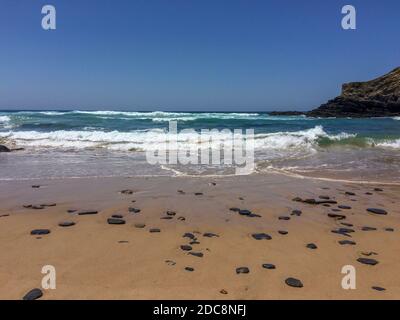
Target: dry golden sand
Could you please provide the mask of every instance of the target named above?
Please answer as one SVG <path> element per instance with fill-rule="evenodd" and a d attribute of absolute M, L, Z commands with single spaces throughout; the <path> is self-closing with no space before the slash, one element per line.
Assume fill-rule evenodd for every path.
<path fill-rule="evenodd" d="M 53 265 L 57 272 L 57 289 L 45 290 L 42 299 L 400 299 L 400 258 L 399 251 L 400 211 L 399 207 L 400 187 L 348 183 L 296 178 L 275 174 L 238 177 L 210 178 L 171 177 L 145 178 L 111 178 L 0 182 L 0 215 L 10 214 L 0 218 L 0 299 L 21 299 L 30 289 L 41 286 L 42 266 Z M 345 221 L 337 221 L 326 216 L 335 206 L 310 205 L 292 201 L 293 197 L 316 198 L 320 195 L 328 195 L 353 209 L 340 212 L 348 216 Z M 354 265 L 357 272 L 357 290 L 344 290 L 341 286 L 343 265 Z M 202 258 L 189 255 L 179 247 L 190 242 L 181 236 L 187 232 L 194 233 L 201 244 L 193 245 L 193 250 L 205 254 Z M 356 232 L 349 238 L 331 233 L 332 228 L 343 227 L 340 222 L 352 223 Z M 377 266 L 363 265 L 356 261 L 364 252 L 377 252 L 370 257 L 379 261 Z M 230 207 L 248 209 L 262 217 L 258 218 L 245 217 L 230 211 Z M 107 218 L 116 213 L 123 214 L 126 225 L 108 225 Z M 55 202 L 58 206 L 37 210 L 23 208 L 23 204 L 37 204 Z M 99 210 L 97 215 L 80 216 L 68 213 L 66 209 Z M 283 282 L 289 277 L 299 278 L 304 284 L 304 288 L 291 288 Z M 365 212 L 368 207 L 385 208 L 389 213 L 385 217 Z M 47 227 L 52 232 L 39 238 L 30 234 L 30 230 Z M 293 209 L 300 209 L 304 213 L 299 217 L 293 215 L 289 221 L 278 220 L 279 216 L 289 215 Z M 251 233 L 264 232 L 272 236 L 272 240 L 254 240 Z M 342 246 L 337 242 L 343 239 L 355 240 L 356 246 Z M 176 211 L 172 220 L 160 220 L 167 210 Z M 60 221 L 75 221 L 75 226 L 64 228 L 57 226 Z M 236 267 L 249 267 L 250 274 L 236 274 Z M 264 263 L 276 264 L 276 270 L 262 269 Z M 142 209 L 140 213 L 134 214 L 127 212 L 130 206 Z M 118 193 L 122 189 L 133 189 L 132 196 Z M 373 290 L 372 285 L 387 288 L 383 293 Z M 360 231 L 363 226 L 376 227 L 376 231 Z M 319 249 L 311 250 L 305 247 L 309 243 L 315 243 Z M 203 237 L 204 232 L 219 234 L 214 238 Z M 143 229 L 133 227 L 135 223 L 146 223 Z M 150 233 L 149 228 L 160 228 L 161 233 Z M 356 192 L 357 196 L 345 196 L 344 191 Z M 277 230 L 287 230 L 289 235 L 280 235 Z M 186 266 L 195 268 L 194 272 L 185 271 Z M 384 188 L 383 192 L 372 191 L 376 187 Z M 386 226 L 393 228 L 394 232 L 385 231 Z M 175 265 L 166 264 L 166 260 L 175 261 Z M 42 185 L 37 189 L 31 188 L 33 184 Z M 178 220 L 179 215 L 185 217 L 184 221 Z M 228 294 L 219 293 L 223 288 Z M 370 190 L 374 195 L 365 195 Z M 204 194 L 195 196 L 196 191 Z"/>

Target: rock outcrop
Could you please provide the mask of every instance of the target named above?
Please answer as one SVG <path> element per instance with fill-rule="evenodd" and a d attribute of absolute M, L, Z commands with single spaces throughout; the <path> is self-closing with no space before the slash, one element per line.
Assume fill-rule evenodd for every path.
<path fill-rule="evenodd" d="M 365 82 L 356 82 L 343 84 L 342 89 L 342 94 L 334 99 L 329 101 L 318 108 L 304 114 L 308 116 L 315 117 L 381 117 L 400 116 L 400 67 L 383 76 L 373 80 Z"/>

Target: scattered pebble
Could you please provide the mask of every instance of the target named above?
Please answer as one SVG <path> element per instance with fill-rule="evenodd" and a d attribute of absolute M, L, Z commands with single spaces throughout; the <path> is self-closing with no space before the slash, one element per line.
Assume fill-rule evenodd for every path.
<path fill-rule="evenodd" d="M 75 224 L 75 222 L 69 221 L 63 221 L 65 222 L 60 222 L 58 225 L 61 227 L 67 227 L 74 226 Z"/>
<path fill-rule="evenodd" d="M 378 228 L 365 226 L 360 230 L 365 231 L 376 231 L 377 229 Z"/>
<path fill-rule="evenodd" d="M 262 264 L 262 267 L 266 269 L 272 269 L 270 270 L 275 269 L 276 269 L 276 266 L 274 264 L 270 264 L 266 263 L 268 264 Z"/>
<path fill-rule="evenodd" d="M 386 289 L 382 287 L 377 286 L 373 286 L 372 289 L 378 291 L 386 291 Z"/>
<path fill-rule="evenodd" d="M 125 195 L 129 195 L 133 194 L 133 190 L 127 189 L 125 190 L 120 191 L 120 193 Z"/>
<path fill-rule="evenodd" d="M 224 289 L 223 289 L 219 291 L 221 292 L 220 293 L 225 295 L 229 293 Z"/>
<path fill-rule="evenodd" d="M 290 217 L 286 216 L 281 216 L 280 215 L 279 220 L 286 220 L 284 221 L 290 220 Z"/>
<path fill-rule="evenodd" d="M 293 210 L 291 214 L 293 216 L 301 216 L 302 212 L 301 210 Z"/>
<path fill-rule="evenodd" d="M 385 209 L 372 208 L 368 208 L 367 210 L 368 212 L 380 215 L 387 215 L 387 211 L 383 210 Z"/>
<path fill-rule="evenodd" d="M 161 232 L 161 230 L 157 228 L 153 228 L 148 231 L 151 233 L 157 233 Z"/>
<path fill-rule="evenodd" d="M 34 300 L 38 299 L 43 296 L 43 292 L 40 289 L 36 288 L 31 290 L 21 299 L 26 300 Z"/>
<path fill-rule="evenodd" d="M 98 214 L 98 211 L 93 210 L 91 211 L 80 211 L 79 210 L 78 215 L 91 215 Z"/>
<path fill-rule="evenodd" d="M 353 192 L 346 191 L 345 194 L 346 195 L 353 196 L 357 195 Z"/>
<path fill-rule="evenodd" d="M 188 252 L 188 254 L 193 256 L 198 257 L 200 258 L 204 256 L 204 254 L 200 252 Z"/>
<path fill-rule="evenodd" d="M 339 205 L 338 208 L 346 210 L 348 210 L 352 209 L 352 207 L 347 205 Z"/>
<path fill-rule="evenodd" d="M 185 267 L 186 272 L 187 271 L 192 272 L 194 271 L 194 268 L 190 267 Z"/>
<path fill-rule="evenodd" d="M 171 266 L 177 265 L 176 264 L 176 262 L 171 260 L 165 260 L 165 263 Z"/>
<path fill-rule="evenodd" d="M 35 229 L 31 231 L 30 234 L 33 235 L 43 235 L 50 234 L 51 231 L 48 229 Z"/>
<path fill-rule="evenodd" d="M 283 230 L 279 230 L 278 233 L 282 235 L 287 235 L 288 233 L 288 231 Z"/>
<path fill-rule="evenodd" d="M 299 280 L 295 278 L 287 278 L 285 281 L 285 283 L 289 286 L 297 288 L 302 288 L 303 286 L 302 282 Z"/>
<path fill-rule="evenodd" d="M 126 223 L 125 220 L 121 219 L 113 218 L 108 218 L 107 221 L 108 224 L 115 225 L 122 225 Z"/>
<path fill-rule="evenodd" d="M 191 251 L 192 249 L 192 247 L 188 245 L 181 245 L 180 248 L 184 251 Z"/>
<path fill-rule="evenodd" d="M 216 237 L 220 237 L 219 236 L 218 234 L 210 233 L 204 233 L 203 236 L 206 237 L 212 238 Z"/>
<path fill-rule="evenodd" d="M 388 232 L 394 232 L 394 229 L 392 228 L 385 228 L 384 230 Z"/>
<path fill-rule="evenodd" d="M 175 216 L 176 214 L 176 212 L 172 211 L 168 211 L 167 210 L 166 215 L 171 216 Z"/>
<path fill-rule="evenodd" d="M 316 248 L 317 250 L 317 246 L 313 243 L 310 243 L 306 245 L 307 248 L 315 250 Z"/>
<path fill-rule="evenodd" d="M 132 213 L 137 213 L 141 212 L 141 210 L 137 208 L 131 207 L 130 208 L 129 206 L 128 211 Z"/>
<path fill-rule="evenodd" d="M 134 226 L 136 228 L 144 228 L 146 225 L 143 223 L 135 223 Z"/>
<path fill-rule="evenodd" d="M 377 260 L 369 258 L 358 258 L 357 261 L 363 264 L 365 264 L 373 266 L 379 263 Z"/>
<path fill-rule="evenodd" d="M 264 233 L 259 233 L 255 234 L 252 234 L 252 237 L 257 240 L 270 240 L 273 238 L 269 235 Z"/>
<path fill-rule="evenodd" d="M 236 268 L 236 273 L 239 274 L 248 274 L 250 271 L 248 267 L 238 267 L 240 268 Z"/>
<path fill-rule="evenodd" d="M 341 245 L 356 245 L 356 242 L 349 240 L 341 240 L 337 242 Z"/>
<path fill-rule="evenodd" d="M 195 240 L 195 235 L 191 233 L 186 233 L 182 236 L 185 238 L 185 237 L 193 240 L 194 238 Z"/>

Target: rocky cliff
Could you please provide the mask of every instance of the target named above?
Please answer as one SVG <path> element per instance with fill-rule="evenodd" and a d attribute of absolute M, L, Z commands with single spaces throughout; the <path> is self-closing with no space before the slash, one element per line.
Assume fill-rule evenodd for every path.
<path fill-rule="evenodd" d="M 400 116 L 400 67 L 383 76 L 373 80 L 365 82 L 356 82 L 343 84 L 341 95 L 327 102 L 316 109 L 306 113 L 307 116 L 318 117 L 375 117 Z"/>

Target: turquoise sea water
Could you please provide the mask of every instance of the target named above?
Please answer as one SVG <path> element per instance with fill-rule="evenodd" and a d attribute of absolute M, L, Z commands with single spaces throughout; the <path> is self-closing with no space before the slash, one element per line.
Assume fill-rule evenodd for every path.
<path fill-rule="evenodd" d="M 24 148 L 26 150 L 7 154 L 2 154 L 0 158 L 0 179 L 17 179 L 51 177 L 112 176 L 190 174 L 229 174 L 233 171 L 227 166 L 192 165 L 186 166 L 161 166 L 149 165 L 144 158 L 144 151 L 158 147 L 162 142 L 171 120 L 177 121 L 178 131 L 185 129 L 193 129 L 199 132 L 203 129 L 254 129 L 257 172 L 272 170 L 281 170 L 304 175 L 321 176 L 342 179 L 398 181 L 400 176 L 400 118 L 346 119 L 328 119 L 306 118 L 302 116 L 270 116 L 266 113 L 206 113 L 95 111 L 22 111 L 14 112 L 0 111 L 0 142 L 11 146 Z M 185 145 L 192 143 L 190 134 L 186 134 L 179 143 Z"/>

